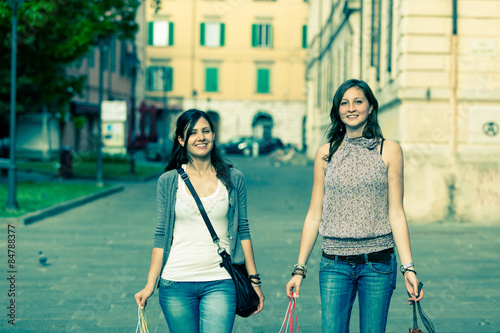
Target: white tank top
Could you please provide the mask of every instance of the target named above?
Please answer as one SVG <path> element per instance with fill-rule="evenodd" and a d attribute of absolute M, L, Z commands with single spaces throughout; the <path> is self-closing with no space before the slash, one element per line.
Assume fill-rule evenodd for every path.
<path fill-rule="evenodd" d="M 217 251 L 217 246 L 213 241 L 194 199 L 190 194 L 182 178 L 178 176 L 178 183 L 177 198 L 175 208 L 175 221 L 172 245 L 168 259 L 161 276 L 165 280 L 190 282 L 199 281 L 211 281 L 231 278 L 227 271 L 218 264 L 222 261 Z M 229 242 L 227 214 L 228 210 L 228 191 L 219 179 L 215 193 L 205 198 L 200 198 L 214 228 L 220 239 L 220 246 L 225 248 L 229 252 Z"/>

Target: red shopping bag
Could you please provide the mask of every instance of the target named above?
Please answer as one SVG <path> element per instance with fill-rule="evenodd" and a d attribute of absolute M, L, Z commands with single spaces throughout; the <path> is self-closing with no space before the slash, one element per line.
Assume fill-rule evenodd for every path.
<path fill-rule="evenodd" d="M 291 295 L 289 304 L 286 312 L 285 317 L 280 330 L 279 332 L 282 333 L 300 333 L 300 330 L 297 317 L 296 304 L 296 298 L 294 292 L 292 292 Z"/>

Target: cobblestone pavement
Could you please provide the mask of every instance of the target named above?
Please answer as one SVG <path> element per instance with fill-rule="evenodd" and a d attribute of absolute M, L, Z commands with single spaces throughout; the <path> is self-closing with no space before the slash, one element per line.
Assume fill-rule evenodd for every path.
<path fill-rule="evenodd" d="M 7 225 L 0 225 L 2 234 L 0 260 L 4 271 L 1 285 L 3 314 L 0 324 L 1 332 L 134 332 L 137 321 L 137 310 L 132 296 L 145 285 L 155 224 L 155 180 L 144 183 L 127 183 L 125 191 L 28 226 L 16 225 L 15 327 L 8 323 L 11 281 L 8 280 Z M 414 260 L 417 265 L 419 277 L 425 284 L 426 296 L 422 305 L 434 322 L 437 332 L 500 332 L 500 226 L 478 226 L 467 224 L 442 224 L 422 225 L 413 222 L 410 226 Z M 248 319 L 237 318 L 234 332 L 278 332 L 288 301 L 284 293 L 284 288 L 297 257 L 302 224 L 309 204 L 312 181 L 312 166 L 272 168 L 267 158 L 249 159 L 238 157 L 230 159 L 246 174 L 249 196 L 249 216 L 258 269 L 262 276 L 266 303 L 263 313 Z M 299 320 L 303 332 L 320 332 L 320 306 L 318 284 L 318 266 L 320 255 L 319 239 L 308 265 L 309 274 L 304 283 L 301 296 L 297 303 Z M 387 332 L 406 332 L 411 322 L 411 309 L 406 302 L 406 294 L 402 278 L 398 276 L 398 286 L 392 299 Z M 150 332 L 168 332 L 156 294 L 148 302 L 147 313 Z M 350 331 L 358 332 L 358 311 L 355 303 Z M 41 249 L 47 255 L 49 265 L 41 266 L 38 262 L 38 253 Z"/>

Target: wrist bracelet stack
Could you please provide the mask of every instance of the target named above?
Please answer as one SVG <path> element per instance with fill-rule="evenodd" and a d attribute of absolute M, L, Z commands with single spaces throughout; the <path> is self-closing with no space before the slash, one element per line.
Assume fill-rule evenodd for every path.
<path fill-rule="evenodd" d="M 299 275 L 303 277 L 304 280 L 306 278 L 307 268 L 306 270 L 306 266 L 307 265 L 298 263 L 294 265 L 294 269 L 292 273 L 291 272 L 292 277 L 296 275 Z"/>
<path fill-rule="evenodd" d="M 413 269 L 411 269 L 415 267 L 414 266 L 413 262 L 411 262 L 400 266 L 400 270 L 403 276 L 408 272 L 413 272 L 416 276 L 417 274 L 417 272 Z"/>
<path fill-rule="evenodd" d="M 253 275 L 249 275 L 249 280 L 250 280 L 252 285 L 256 287 L 260 287 L 261 285 L 261 283 L 260 274 L 251 274 Z"/>

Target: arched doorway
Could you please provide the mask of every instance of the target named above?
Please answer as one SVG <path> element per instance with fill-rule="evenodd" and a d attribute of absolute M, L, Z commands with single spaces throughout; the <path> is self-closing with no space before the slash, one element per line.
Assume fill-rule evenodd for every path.
<path fill-rule="evenodd" d="M 267 113 L 263 112 L 258 112 L 254 117 L 252 122 L 253 136 L 257 139 L 270 140 L 272 137 L 273 120 L 272 116 Z"/>

